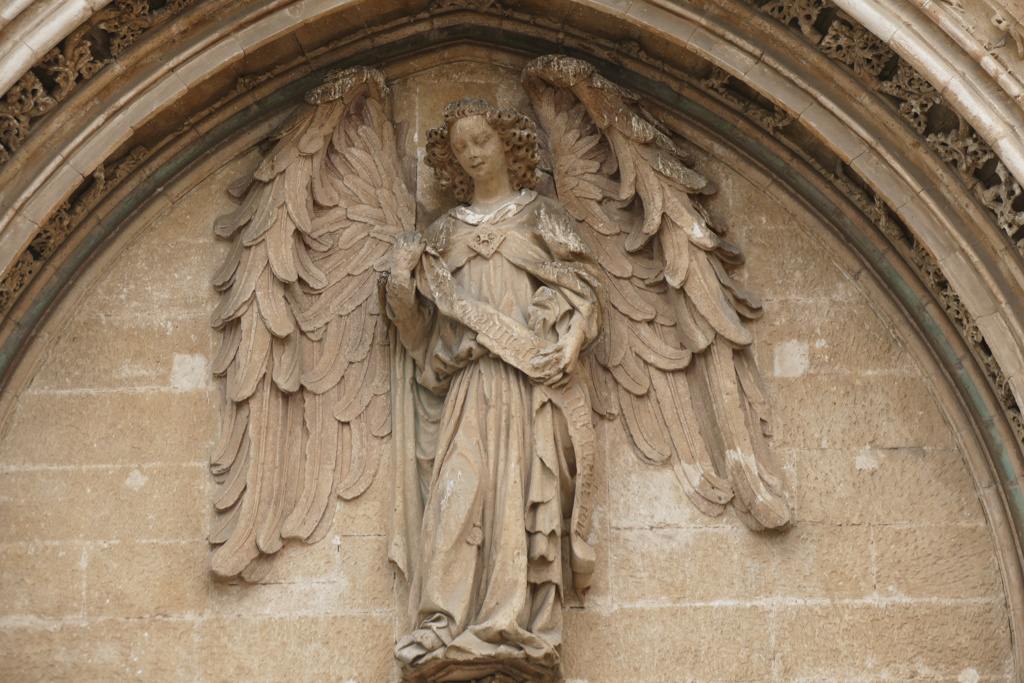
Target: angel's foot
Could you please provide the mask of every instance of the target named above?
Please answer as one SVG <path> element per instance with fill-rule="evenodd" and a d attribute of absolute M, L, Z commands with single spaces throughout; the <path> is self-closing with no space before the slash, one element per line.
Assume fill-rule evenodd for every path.
<path fill-rule="evenodd" d="M 437 630 L 442 630 L 446 635 L 448 631 L 447 618 L 442 615 L 436 615 L 424 621 L 420 628 L 413 631 L 399 640 L 395 647 L 395 658 L 404 665 L 411 666 L 416 664 L 425 656 L 430 653 L 443 648 L 450 640 L 446 641 Z"/>
<path fill-rule="evenodd" d="M 401 638 L 395 648 L 394 655 L 397 660 L 404 665 L 411 666 L 419 659 L 430 651 L 421 644 L 411 634 Z"/>

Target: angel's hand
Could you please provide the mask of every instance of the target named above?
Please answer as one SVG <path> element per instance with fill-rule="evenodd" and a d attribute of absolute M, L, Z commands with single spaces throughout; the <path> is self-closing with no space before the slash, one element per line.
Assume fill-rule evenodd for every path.
<path fill-rule="evenodd" d="M 403 288 L 408 288 L 411 272 L 415 269 L 426 246 L 422 236 L 419 232 L 409 231 L 398 236 L 393 248 L 393 252 L 390 281 Z"/>
<path fill-rule="evenodd" d="M 547 349 L 540 352 L 532 361 L 531 365 L 535 371 L 531 376 L 554 388 L 562 388 L 570 382 L 583 344 L 583 334 L 573 328 L 556 343 Z"/>

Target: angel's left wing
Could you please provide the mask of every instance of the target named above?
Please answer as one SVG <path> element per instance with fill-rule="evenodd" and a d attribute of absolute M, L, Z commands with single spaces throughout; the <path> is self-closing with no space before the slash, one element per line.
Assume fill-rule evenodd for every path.
<path fill-rule="evenodd" d="M 781 480 L 763 435 L 770 433 L 770 405 L 765 398 L 751 350 L 752 336 L 743 322 L 761 315 L 761 301 L 733 280 L 724 266 L 742 263 L 742 253 L 722 237 L 700 205 L 689 196 L 715 192 L 714 184 L 690 168 L 690 161 L 659 124 L 639 106 L 639 97 L 602 77 L 589 63 L 559 55 L 537 58 L 524 69 L 523 79 L 540 122 L 548 134 L 554 159 L 553 175 L 559 199 L 578 222 L 579 230 L 608 274 L 610 305 L 590 370 L 594 410 L 606 416 L 621 415 L 637 454 L 647 463 L 672 465 L 688 497 L 706 514 L 719 514 L 730 501 L 746 524 L 755 529 L 783 527 L 791 518 L 781 494 Z"/>

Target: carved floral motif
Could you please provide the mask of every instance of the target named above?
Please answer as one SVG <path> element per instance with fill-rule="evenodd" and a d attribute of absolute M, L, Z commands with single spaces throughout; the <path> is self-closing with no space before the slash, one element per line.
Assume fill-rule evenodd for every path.
<path fill-rule="evenodd" d="M 5 94 L 0 106 L 0 165 L 6 162 L 29 134 L 35 122 L 73 92 L 81 82 L 90 79 L 113 59 L 133 45 L 146 32 L 191 5 L 196 0 L 174 0 L 157 11 L 151 10 L 148 0 L 116 0 L 98 12 L 54 47 Z M 106 51 L 100 48 L 96 38 L 107 44 Z M 52 82 L 51 86 L 44 85 L 40 77 Z"/>
<path fill-rule="evenodd" d="M 29 72 L 7 92 L 0 106 L 0 163 L 7 161 L 11 151 L 17 148 L 28 133 L 32 119 L 41 116 L 52 109 L 56 104 L 56 100 L 48 93 L 39 79 L 33 72 Z"/>
<path fill-rule="evenodd" d="M 71 34 L 60 44 L 48 51 L 39 65 L 53 77 L 56 86 L 49 94 L 60 103 L 75 89 L 79 79 L 89 79 L 99 71 L 108 61 L 94 57 L 92 49 L 92 42 L 86 37 L 92 27 L 86 26 L 81 27 Z"/>
<path fill-rule="evenodd" d="M 154 25 L 155 18 L 151 12 L 149 4 L 146 0 L 115 0 L 112 10 L 109 5 L 107 10 L 101 14 L 102 18 L 95 25 L 110 34 L 110 45 L 109 49 L 111 57 L 117 57 L 137 41 L 145 31 Z"/>
<path fill-rule="evenodd" d="M 796 21 L 801 31 L 814 41 L 820 40 L 822 36 L 814 27 L 820 13 L 825 7 L 830 7 L 831 3 L 826 0 L 773 0 L 761 7 L 762 11 L 768 14 L 782 23 L 788 25 Z"/>
<path fill-rule="evenodd" d="M 732 76 L 721 67 L 713 66 L 710 75 L 700 81 L 701 85 L 743 110 L 746 115 L 766 130 L 769 134 L 774 135 L 783 128 L 792 123 L 795 119 L 789 112 L 771 103 L 771 109 L 766 108 L 755 102 L 744 99 L 731 87 Z"/>
<path fill-rule="evenodd" d="M 963 118 L 958 116 L 959 124 L 957 129 L 944 133 L 929 134 L 926 138 L 931 148 L 936 151 L 944 161 L 954 166 L 968 186 L 973 186 L 979 182 L 974 173 L 982 167 L 986 162 L 994 157 L 993 151 L 973 130 Z"/>
<path fill-rule="evenodd" d="M 858 76 L 877 77 L 896 55 L 882 40 L 860 25 L 852 25 L 844 20 L 837 19 L 831 25 L 828 32 L 819 45 L 822 52 L 836 60 L 849 66 Z"/>
<path fill-rule="evenodd" d="M 998 225 L 1011 239 L 1017 239 L 1016 245 L 1020 250 L 1024 250 L 1024 238 L 1019 239 L 1024 225 L 1024 211 L 1019 211 L 1014 208 L 1014 202 L 1023 195 L 1021 185 L 1016 181 L 1003 164 L 999 162 L 996 167 L 996 177 L 1000 180 L 995 184 L 985 189 L 977 188 L 982 203 L 995 214 Z"/>
<path fill-rule="evenodd" d="M 0 284 L 0 314 L 5 314 L 22 290 L 42 266 L 42 261 L 36 259 L 31 251 L 27 250 L 21 253 Z"/>
<path fill-rule="evenodd" d="M 106 167 L 98 167 L 87 182 L 85 189 L 79 196 L 68 200 L 45 221 L 28 247 L 21 255 L 9 274 L 0 284 L 0 317 L 7 312 L 20 292 L 32 277 L 64 242 L 70 233 L 87 213 L 99 203 L 105 195 L 140 165 L 148 153 L 143 147 L 136 147 L 119 161 Z"/>
<path fill-rule="evenodd" d="M 890 80 L 880 82 L 876 88 L 882 92 L 903 100 L 899 105 L 899 111 L 905 120 L 912 125 L 919 134 L 924 132 L 928 123 L 927 114 L 933 106 L 942 102 L 942 98 L 932 85 L 915 69 L 901 59 L 893 76 Z"/>

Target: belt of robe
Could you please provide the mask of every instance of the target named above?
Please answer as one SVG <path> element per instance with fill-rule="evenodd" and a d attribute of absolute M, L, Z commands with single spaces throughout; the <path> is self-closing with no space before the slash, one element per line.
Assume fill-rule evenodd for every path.
<path fill-rule="evenodd" d="M 426 292 L 442 314 L 461 323 L 476 333 L 478 342 L 505 362 L 532 377 L 535 371 L 531 363 L 540 352 L 553 348 L 554 344 L 542 339 L 523 324 L 489 305 L 468 296 L 454 281 L 443 259 L 429 250 L 421 258 L 422 274 L 430 291 Z M 535 384 L 535 389 L 543 392 L 562 413 L 566 421 L 576 460 L 575 496 L 570 526 L 571 566 L 575 588 L 581 595 L 588 590 L 596 561 L 595 551 L 587 541 L 593 502 L 594 466 L 596 455 L 596 434 L 592 423 L 589 396 L 579 381 L 571 380 L 566 387 L 559 390 L 540 384 Z"/>

